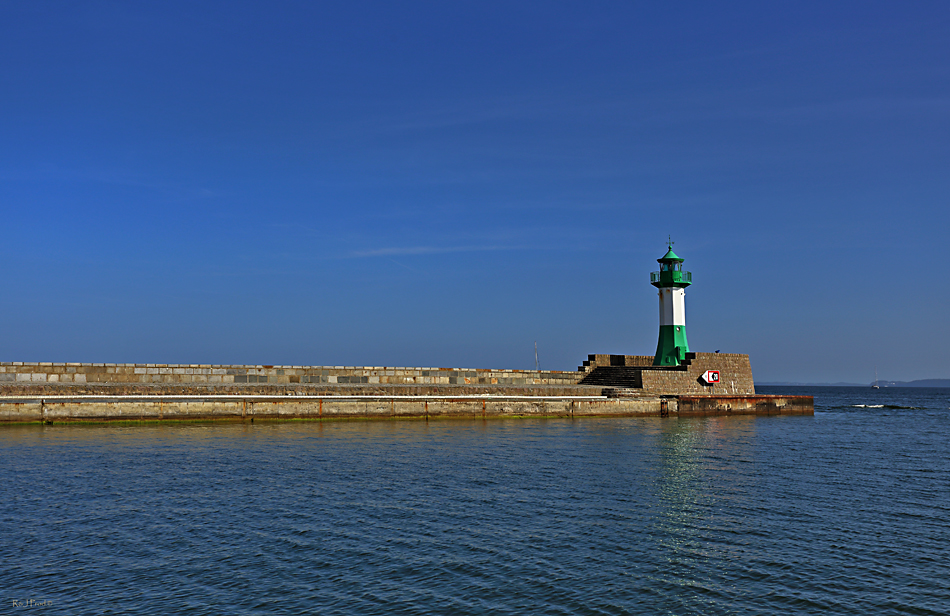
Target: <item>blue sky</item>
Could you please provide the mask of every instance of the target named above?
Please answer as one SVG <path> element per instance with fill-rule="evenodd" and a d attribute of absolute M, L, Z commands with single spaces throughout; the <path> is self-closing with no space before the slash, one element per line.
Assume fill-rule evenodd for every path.
<path fill-rule="evenodd" d="M 944 2 L 604 3 L 510 2 L 253 3 L 25 2 L 0 5 L 0 258 L 2 265 L 0 361 L 77 361 L 363 365 L 532 368 L 537 340 L 542 368 L 573 369 L 590 353 L 653 354 L 658 328 L 657 297 L 648 280 L 669 234 L 695 280 L 687 295 L 687 327 L 692 350 L 750 353 L 756 380 L 871 381 L 876 366 L 882 379 L 950 378 L 950 241 L 950 5 Z"/>

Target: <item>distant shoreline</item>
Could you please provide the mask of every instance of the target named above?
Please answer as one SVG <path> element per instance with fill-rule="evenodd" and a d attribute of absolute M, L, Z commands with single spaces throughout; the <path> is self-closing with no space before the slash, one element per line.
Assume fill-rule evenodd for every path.
<path fill-rule="evenodd" d="M 883 380 L 878 382 L 881 388 L 950 388 L 950 379 L 922 379 L 906 382 L 884 381 Z M 842 382 L 830 383 L 811 383 L 789 382 L 757 382 L 755 386 L 780 386 L 785 387 L 789 386 L 802 387 L 865 387 L 870 388 L 873 383 L 846 383 Z"/>

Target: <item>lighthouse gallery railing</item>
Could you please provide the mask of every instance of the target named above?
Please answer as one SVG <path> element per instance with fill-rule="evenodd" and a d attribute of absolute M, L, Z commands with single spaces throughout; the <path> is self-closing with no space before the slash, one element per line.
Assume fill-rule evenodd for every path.
<path fill-rule="evenodd" d="M 662 274 L 672 275 L 672 282 L 686 282 L 691 283 L 691 272 L 687 271 L 682 271 L 662 272 L 656 271 L 658 272 L 651 272 L 651 283 L 660 282 Z"/>

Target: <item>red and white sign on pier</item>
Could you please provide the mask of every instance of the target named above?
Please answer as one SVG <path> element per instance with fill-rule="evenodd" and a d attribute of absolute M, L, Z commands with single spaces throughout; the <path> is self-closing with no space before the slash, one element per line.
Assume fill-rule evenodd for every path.
<path fill-rule="evenodd" d="M 715 384 L 720 382 L 720 370 L 706 370 L 701 377 L 705 382 L 707 384 Z"/>

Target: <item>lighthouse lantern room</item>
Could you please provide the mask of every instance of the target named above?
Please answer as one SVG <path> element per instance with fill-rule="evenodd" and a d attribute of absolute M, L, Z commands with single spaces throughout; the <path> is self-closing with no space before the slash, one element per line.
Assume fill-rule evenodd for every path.
<path fill-rule="evenodd" d="M 691 273 L 682 269 L 684 260 L 676 255 L 672 249 L 672 240 L 668 244 L 668 251 L 664 256 L 657 260 L 660 265 L 659 271 L 651 273 L 651 284 L 659 289 L 660 325 L 658 343 L 653 365 L 658 366 L 676 366 L 685 360 L 685 356 L 689 351 L 686 334 L 685 311 L 685 288 L 692 284 Z"/>

